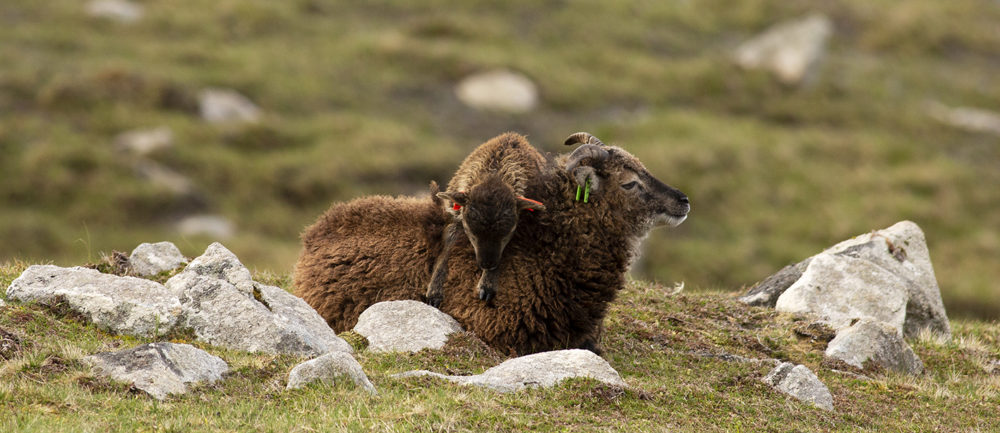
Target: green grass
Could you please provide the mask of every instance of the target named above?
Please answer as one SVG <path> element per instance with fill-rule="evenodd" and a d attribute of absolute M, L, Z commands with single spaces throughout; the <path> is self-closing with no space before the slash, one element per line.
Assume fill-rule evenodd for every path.
<path fill-rule="evenodd" d="M 946 306 L 953 317 L 1000 318 L 1000 266 L 1000 170 L 996 137 L 959 131 L 936 123 L 924 112 L 927 101 L 1000 110 L 1000 86 L 996 86 L 1000 7 L 986 0 L 888 2 L 861 0 L 642 2 L 539 3 L 523 0 L 504 2 L 347 2 L 332 0 L 224 0 L 207 7 L 199 1 L 143 2 L 147 17 L 138 25 L 120 25 L 85 16 L 82 2 L 11 0 L 0 5 L 0 132 L 0 258 L 77 263 L 148 241 L 171 240 L 192 257 L 215 239 L 181 237 L 172 226 L 179 216 L 191 213 L 220 213 L 236 223 L 237 236 L 224 242 L 252 267 L 286 274 L 299 251 L 298 234 L 332 202 L 369 194 L 416 194 L 433 179 L 444 183 L 472 147 L 501 132 L 516 129 L 545 151 L 561 152 L 560 141 L 570 133 L 584 129 L 633 151 L 660 179 L 689 193 L 694 206 L 690 219 L 676 230 L 659 230 L 649 239 L 639 275 L 658 282 L 686 281 L 689 290 L 736 290 L 848 237 L 911 218 L 925 230 Z M 740 71 L 727 57 L 737 44 L 779 20 L 802 16 L 815 10 L 829 14 L 837 28 L 816 81 L 802 88 L 785 87 L 764 73 Z M 520 70 L 538 83 L 542 103 L 532 114 L 481 113 L 461 106 L 451 87 L 468 73 L 495 67 Z M 113 137 L 124 130 L 164 125 L 173 129 L 176 145 L 149 158 L 190 178 L 199 191 L 195 196 L 176 195 L 136 177 L 133 158 L 114 151 Z M 265 118 L 256 126 L 215 127 L 197 119 L 197 91 L 213 86 L 236 88 L 262 107 Z"/>
<path fill-rule="evenodd" d="M 18 337 L 22 348 L 0 363 L 0 411 L 8 415 L 0 419 L 0 431 L 292 431 L 684 431 L 992 431 L 998 427 L 995 409 L 1000 402 L 1000 325 L 995 322 L 952 320 L 953 339 L 942 339 L 928 335 L 909 341 L 926 366 L 925 374 L 913 377 L 873 370 L 864 371 L 823 360 L 824 330 L 809 327 L 809 319 L 740 304 L 727 294 L 715 292 L 669 294 L 671 290 L 653 283 L 632 281 L 611 308 L 603 343 L 608 361 L 630 386 L 624 390 L 589 380 L 570 380 L 550 389 L 503 394 L 428 378 L 394 379 L 390 375 L 415 368 L 451 374 L 477 374 L 505 359 L 467 332 L 454 335 L 442 351 L 425 350 L 415 354 L 379 354 L 360 349 L 355 355 L 378 390 L 376 397 L 347 385 L 312 385 L 296 391 L 284 391 L 289 370 L 304 359 L 224 350 L 174 335 L 173 341 L 193 344 L 227 360 L 232 370 L 219 383 L 197 386 L 187 394 L 159 402 L 121 384 L 96 376 L 83 365 L 80 358 L 95 352 L 127 348 L 153 340 L 110 335 L 67 314 L 37 305 L 13 304 L 0 310 L 0 329 Z M 808 365 L 832 391 L 836 411 L 825 412 L 781 395 L 760 382 L 770 366 L 724 361 L 707 355 L 725 353 L 752 358 L 774 358 Z M 22 262 L 0 266 L 0 285 L 6 285 L 27 266 Z M 289 289 L 287 276 L 260 273 L 254 278 Z M 834 371 L 840 369 L 870 376 L 866 381 Z M 358 344 L 356 334 L 346 336 Z"/>

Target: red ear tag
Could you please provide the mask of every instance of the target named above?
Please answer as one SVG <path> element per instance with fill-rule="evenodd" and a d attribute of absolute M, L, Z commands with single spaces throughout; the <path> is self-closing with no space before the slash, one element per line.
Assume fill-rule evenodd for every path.
<path fill-rule="evenodd" d="M 457 211 L 461 209 L 461 205 L 457 204 L 459 203 L 454 203 L 453 208 L 453 210 Z"/>
<path fill-rule="evenodd" d="M 526 198 L 527 197 L 517 197 L 520 199 L 528 201 L 539 205 L 544 205 L 539 201 L 535 200 Z M 535 211 L 535 209 L 529 208 L 527 208 L 528 211 L 533 212 Z"/>

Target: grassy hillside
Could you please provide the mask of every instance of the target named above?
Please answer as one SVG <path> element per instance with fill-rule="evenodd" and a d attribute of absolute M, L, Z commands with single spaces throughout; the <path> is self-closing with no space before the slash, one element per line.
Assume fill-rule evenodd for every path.
<path fill-rule="evenodd" d="M 220 0 L 209 6 L 196 0 L 141 1 L 147 16 L 133 26 L 88 17 L 80 0 L 13 0 L 0 2 L 0 240 L 0 257 L 75 263 L 146 241 L 172 240 L 188 255 L 198 255 L 212 239 L 181 237 L 172 224 L 184 214 L 221 213 L 235 223 L 238 235 L 224 243 L 252 266 L 286 274 L 298 252 L 298 233 L 332 202 L 371 193 L 410 194 L 422 191 L 430 180 L 445 181 L 473 146 L 505 130 L 523 131 L 539 147 L 555 153 L 567 134 L 584 129 L 633 151 L 658 177 L 690 194 L 694 210 L 684 226 L 652 235 L 638 275 L 665 282 L 684 280 L 692 290 L 735 290 L 848 237 L 910 218 L 924 228 L 950 315 L 1000 318 L 1000 196 L 1000 149 L 995 136 L 964 132 L 934 122 L 925 111 L 928 101 L 999 110 L 1000 4 L 985 0 L 887 2 L 860 0 L 645 2 L 347 2 L 331 0 Z M 736 45 L 776 22 L 816 11 L 830 15 L 836 30 L 816 80 L 803 88 L 784 87 L 765 73 L 740 71 L 728 58 Z M 542 105 L 527 115 L 480 112 L 462 106 L 452 86 L 466 74 L 496 67 L 516 69 L 539 85 Z M 112 139 L 124 130 L 162 126 L 173 129 L 176 146 L 153 154 L 151 159 L 191 179 L 199 193 L 180 196 L 137 177 L 134 158 L 116 151 Z M 250 127 L 217 127 L 198 119 L 197 91 L 215 86 L 237 89 L 263 108 L 264 120 Z"/>
<path fill-rule="evenodd" d="M 0 336 L 15 335 L 20 347 L 0 353 L 0 412 L 0 431 L 36 432 L 231 431 L 661 431 L 992 431 L 1000 427 L 995 413 L 1000 397 L 1000 324 L 953 320 L 954 339 L 944 340 L 928 336 L 909 342 L 927 367 L 923 376 L 911 377 L 873 370 L 862 371 L 824 360 L 822 353 L 829 335 L 810 327 L 808 319 L 744 305 L 721 293 L 666 294 L 670 290 L 652 283 L 630 282 L 610 311 L 604 343 L 605 357 L 630 386 L 624 390 L 587 380 L 571 380 L 549 390 L 529 390 L 506 395 L 432 379 L 393 379 L 389 375 L 413 369 L 425 369 L 452 374 L 477 374 L 505 359 L 470 334 L 458 334 L 440 351 L 425 350 L 415 354 L 376 354 L 360 349 L 356 356 L 380 394 L 374 396 L 348 386 L 313 385 L 299 391 L 283 391 L 289 370 L 303 360 L 290 356 L 255 355 L 191 343 L 227 360 L 232 370 L 220 383 L 196 387 L 190 393 L 160 403 L 129 387 L 93 375 L 80 360 L 94 352 L 130 348 L 147 340 L 109 335 L 57 308 L 18 304 L 0 308 Z M 776 358 L 808 365 L 831 390 L 836 411 L 830 413 L 800 403 L 772 390 L 760 381 L 770 366 L 723 361 L 720 354 L 734 354 L 752 358 Z M 6 287 L 26 266 L 22 263 L 0 266 L 0 286 Z M 287 277 L 259 274 L 254 279 L 287 286 Z M 871 377 L 867 380 L 833 370 L 846 370 Z M 192 343 L 179 335 L 172 341 Z"/>

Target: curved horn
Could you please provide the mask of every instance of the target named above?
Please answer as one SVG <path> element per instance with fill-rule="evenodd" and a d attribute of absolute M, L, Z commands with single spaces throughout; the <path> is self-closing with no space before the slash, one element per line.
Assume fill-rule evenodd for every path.
<path fill-rule="evenodd" d="M 610 155 L 607 150 L 596 144 L 586 144 L 576 149 L 568 158 L 566 164 L 566 171 L 572 173 L 582 160 L 589 158 L 598 161 L 606 160 Z M 587 133 L 579 133 L 583 135 Z M 574 134 L 575 136 L 579 134 Z"/>
<path fill-rule="evenodd" d="M 589 133 L 585 132 L 578 132 L 569 136 L 564 142 L 565 145 L 573 145 L 581 143 L 586 144 L 591 144 L 600 146 L 604 146 L 604 143 L 596 137 Z"/>

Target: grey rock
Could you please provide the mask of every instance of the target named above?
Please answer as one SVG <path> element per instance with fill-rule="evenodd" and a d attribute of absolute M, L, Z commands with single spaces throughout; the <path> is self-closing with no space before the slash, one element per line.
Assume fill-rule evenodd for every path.
<path fill-rule="evenodd" d="M 87 12 L 90 16 L 107 19 L 126 24 L 134 23 L 142 19 L 144 12 L 142 6 L 132 2 L 124 0 L 93 0 L 87 4 L 86 8 Z"/>
<path fill-rule="evenodd" d="M 822 409 L 829 411 L 834 409 L 832 396 L 828 389 L 811 370 L 804 366 L 785 362 L 780 364 L 772 370 L 763 378 L 763 382 L 784 393 L 804 402 L 810 403 Z"/>
<path fill-rule="evenodd" d="M 901 333 L 896 329 L 883 323 L 870 320 L 863 320 L 851 326 L 841 330 L 833 340 L 829 342 L 825 353 L 827 357 L 841 360 L 848 364 L 858 368 L 864 368 L 865 362 L 870 361 L 884 368 L 908 374 L 920 374 L 923 370 L 923 363 L 903 339 Z"/>
<path fill-rule="evenodd" d="M 202 119 L 210 123 L 220 124 L 225 123 L 254 123 L 260 120 L 260 109 L 246 97 L 231 89 L 210 88 L 202 91 L 199 96 L 199 108 Z"/>
<path fill-rule="evenodd" d="M 746 69 L 764 69 L 772 72 L 783 82 L 790 85 L 796 85 L 809 80 L 825 54 L 827 41 L 833 32 L 833 26 L 829 18 L 821 14 L 814 14 L 801 19 L 778 24 L 739 46 L 734 55 L 737 64 Z"/>
<path fill-rule="evenodd" d="M 128 260 L 128 266 L 134 274 L 142 276 L 149 276 L 158 274 L 161 272 L 174 270 L 187 262 L 187 260 L 173 243 L 164 241 L 156 243 L 143 243 L 137 246 L 131 253 Z"/>
<path fill-rule="evenodd" d="M 144 159 L 140 159 L 133 162 L 133 166 L 137 175 L 154 186 L 165 190 L 175 195 L 190 195 L 195 192 L 193 182 L 185 176 L 166 166 L 151 160 Z"/>
<path fill-rule="evenodd" d="M 814 257 L 801 277 L 778 298 L 775 309 L 781 312 L 813 314 L 820 317 L 834 329 L 840 329 L 848 326 L 856 319 L 870 318 L 887 323 L 896 328 L 902 330 L 906 312 L 907 292 L 901 280 L 890 272 L 866 260 L 849 257 L 839 257 L 824 253 Z"/>
<path fill-rule="evenodd" d="M 6 304 L 3 299 L 0 299 L 0 307 L 5 307 L 6 305 Z"/>
<path fill-rule="evenodd" d="M 84 358 L 84 362 L 92 366 L 96 374 L 109 377 L 114 380 L 129 383 L 159 400 L 163 400 L 169 395 L 183 394 L 187 392 L 187 385 L 196 382 L 205 382 L 212 383 L 219 380 L 230 369 L 225 361 L 202 350 L 186 344 L 162 343 L 152 343 L 121 351 L 100 353 Z"/>
<path fill-rule="evenodd" d="M 508 360 L 478 375 L 464 376 L 444 375 L 424 370 L 410 371 L 393 376 L 399 378 L 419 376 L 431 376 L 457 383 L 488 388 L 500 392 L 510 392 L 517 391 L 530 387 L 551 387 L 566 379 L 581 377 L 591 378 L 607 384 L 622 387 L 628 387 L 618 373 L 604 359 L 590 351 L 579 349 L 572 349 L 537 353 Z"/>
<path fill-rule="evenodd" d="M 293 368 L 289 375 L 288 382 L 286 389 L 297 389 L 303 387 L 312 382 L 320 382 L 332 384 L 342 380 L 349 380 L 356 386 L 360 387 L 373 394 L 377 394 L 375 387 L 370 381 L 359 363 L 350 354 L 343 352 L 331 352 L 300 364 Z"/>
<path fill-rule="evenodd" d="M 809 258 L 801 262 L 786 266 L 779 271 L 753 286 L 747 293 L 739 298 L 740 301 L 753 306 L 764 306 L 774 308 L 778 298 L 789 287 L 795 282 L 800 279 L 811 259 Z"/>
<path fill-rule="evenodd" d="M 471 107 L 482 110 L 521 113 L 533 110 L 538 105 L 538 92 L 535 84 L 528 78 L 521 74 L 505 70 L 492 70 L 471 75 L 459 82 L 455 89 L 456 94 L 460 101 Z"/>
<path fill-rule="evenodd" d="M 369 343 L 368 349 L 377 352 L 416 352 L 425 348 L 434 349 L 441 349 L 446 342 L 449 334 L 463 330 L 456 320 L 437 309 L 421 302 L 409 300 L 376 303 L 361 313 L 353 330 L 368 339 Z"/>
<path fill-rule="evenodd" d="M 116 149 L 140 156 L 146 156 L 154 152 L 173 146 L 173 131 L 168 127 L 158 127 L 150 129 L 140 129 L 123 132 L 116 137 L 114 141 Z"/>
<path fill-rule="evenodd" d="M 181 219 L 177 224 L 177 229 L 180 234 L 186 236 L 206 236 L 211 238 L 224 240 L 232 238 L 235 233 L 235 228 L 232 222 L 224 217 L 216 215 L 193 215 Z"/>
<path fill-rule="evenodd" d="M 177 298 L 161 284 L 140 278 L 115 276 L 80 267 L 64 268 L 51 265 L 33 265 L 24 271 L 7 289 L 7 297 L 18 301 L 50 303 L 64 300 L 71 309 L 85 317 L 98 326 L 116 333 L 141 336 L 163 335 L 168 332 L 178 323 L 182 308 Z"/>
<path fill-rule="evenodd" d="M 927 106 L 927 112 L 935 119 L 945 124 L 961 129 L 973 132 L 989 133 L 995 135 L 1000 135 L 1000 113 L 983 109 L 970 107 L 950 107 L 940 103 L 929 103 Z"/>
<path fill-rule="evenodd" d="M 212 243 L 203 255 L 193 260 L 184 270 L 167 281 L 166 285 L 180 300 L 184 316 L 184 325 L 192 329 L 199 340 L 223 347 L 251 352 L 288 353 L 314 357 L 332 351 L 352 352 L 350 345 L 336 335 L 323 319 L 303 300 L 277 287 L 261 284 L 252 280 L 250 272 L 235 255 L 219 243 Z"/>

